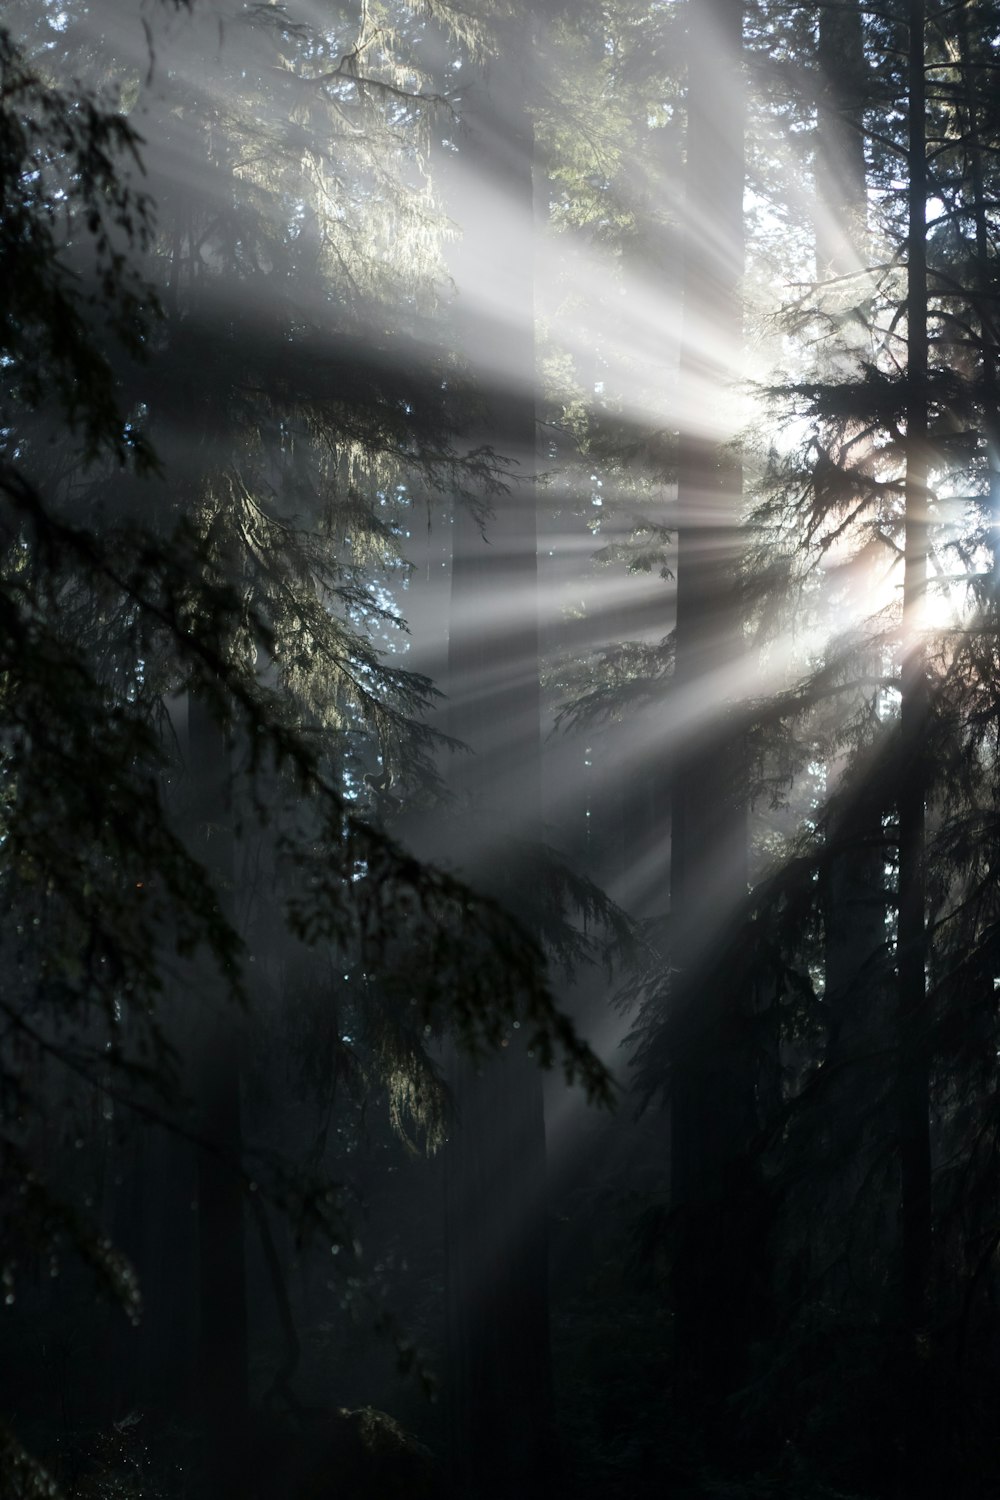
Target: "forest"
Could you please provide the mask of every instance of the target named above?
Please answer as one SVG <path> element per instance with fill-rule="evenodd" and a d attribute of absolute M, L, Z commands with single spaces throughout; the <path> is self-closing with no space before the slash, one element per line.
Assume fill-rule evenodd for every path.
<path fill-rule="evenodd" d="M 0 1500 L 993 1500 L 1000 1490 L 1000 5 L 975 0 L 7 0 L 0 26 Z"/>

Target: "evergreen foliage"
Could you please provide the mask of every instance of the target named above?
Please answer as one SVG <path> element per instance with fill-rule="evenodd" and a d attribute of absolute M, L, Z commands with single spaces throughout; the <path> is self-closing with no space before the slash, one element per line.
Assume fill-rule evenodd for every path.
<path fill-rule="evenodd" d="M 30 39 L 3 30 L 4 273 L 15 294 L 5 302 L 3 875 L 9 976 L 3 999 L 4 1276 L 10 1303 L 32 1263 L 81 1252 L 135 1319 L 141 1296 L 130 1266 L 100 1226 L 100 1211 L 63 1172 L 64 1140 L 93 1151 L 125 1110 L 185 1130 L 191 1064 L 183 987 L 205 988 L 205 953 L 236 1006 L 247 1000 L 256 897 L 203 854 L 202 778 L 185 745 L 186 702 L 206 704 L 233 766 L 231 795 L 237 847 L 268 860 L 267 886 L 294 945 L 331 949 L 369 975 L 367 1034 L 376 1075 L 389 1083 L 395 1113 L 440 1136 L 442 1093 L 420 1038 L 448 1014 L 469 1050 L 496 1046 L 515 1017 L 529 1029 L 540 1063 L 562 1058 L 605 1090 L 604 1072 L 554 1005 L 538 944 L 499 907 L 409 855 L 372 817 L 361 772 L 376 760 L 404 786 L 428 777 L 435 740 L 419 721 L 432 687 L 387 661 L 381 639 L 402 625 L 385 581 L 400 575 L 403 506 L 422 493 L 495 484 L 493 455 L 455 446 L 456 411 L 442 360 L 420 347 L 422 307 L 434 301 L 436 219 L 419 163 L 423 99 L 416 67 L 393 54 L 399 38 L 370 13 L 351 42 L 253 10 L 228 27 L 205 6 L 158 29 L 144 56 L 136 20 L 109 58 L 101 32 L 126 23 L 111 11 L 38 16 Z M 231 1165 L 341 1242 L 340 1207 L 271 1156 Z M 47 28 L 99 61 L 91 88 L 63 78 Z M 406 1006 L 391 997 L 406 966 Z M 227 77 L 212 76 L 215 37 Z"/>
<path fill-rule="evenodd" d="M 583 1496 L 984 1497 L 996 1488 L 998 1152 L 1000 370 L 997 361 L 997 10 L 986 0 L 803 5 L 717 0 L 438 4 L 128 6 L 17 2 L 0 23 L 0 642 L 0 1271 L 13 1355 L 0 1438 L 3 1495 L 199 1496 L 237 1482 L 249 1495 L 351 1493 L 438 1493 L 443 1474 L 424 1446 L 475 1455 L 468 1484 L 504 1500 L 550 1442 L 544 1240 L 551 1239 L 555 1400 L 565 1482 Z M 457 1349 L 472 1392 L 489 1392 L 472 1442 L 414 1394 Z M 448 580 L 452 682 L 409 668 L 406 614 L 426 618 Z M 573 1094 L 548 1084 L 551 1208 L 544 1180 L 540 1065 L 628 1107 L 580 1126 Z M 510 222 L 452 223 L 485 181 L 507 183 Z M 211 1317 L 231 1320 L 227 1391 L 204 1390 Z M 261 1415 L 254 1445 L 204 1430 L 252 1398 Z M 612 1077 L 582 1037 L 591 1026 L 632 1064 Z M 538 1348 L 539 1390 L 510 1374 Z M 446 1259 L 484 1285 L 447 1291 Z M 483 245 L 489 275 L 462 279 Z M 448 1347 L 445 1305 L 465 1329 Z"/>

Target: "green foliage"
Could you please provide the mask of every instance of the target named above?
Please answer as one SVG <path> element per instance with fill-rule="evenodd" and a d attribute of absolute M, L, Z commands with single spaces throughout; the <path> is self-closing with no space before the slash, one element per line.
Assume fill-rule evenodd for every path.
<path fill-rule="evenodd" d="M 636 641 L 615 641 L 601 648 L 584 662 L 568 662 L 559 673 L 559 687 L 565 693 L 576 691 L 574 696 L 565 698 L 557 716 L 557 727 L 571 729 L 613 720 L 621 721 L 631 712 L 660 703 L 672 677 L 674 640 L 672 631 L 663 641 L 655 643 Z"/>
<path fill-rule="evenodd" d="M 435 799 L 442 739 L 425 726 L 434 685 L 400 667 L 405 629 L 397 602 L 412 507 L 457 494 L 484 511 L 509 479 L 498 456 L 464 442 L 474 403 L 436 322 L 449 293 L 429 157 L 448 108 L 425 61 L 443 34 L 485 57 L 497 20 L 489 5 L 335 4 L 319 25 L 276 6 L 182 8 L 146 39 L 131 7 L 102 2 L 0 28 L 0 813 L 4 1034 L 0 1054 L 0 1258 L 5 1296 L 18 1299 L 31 1269 L 77 1253 L 132 1317 L 142 1305 L 134 1272 L 106 1235 L 84 1167 L 127 1111 L 184 1130 L 189 996 L 213 989 L 255 1009 L 262 1075 L 280 1051 L 320 1114 L 301 1164 L 261 1150 L 237 1164 L 247 1184 L 338 1253 L 348 1281 L 362 1282 L 344 1193 L 328 1182 L 338 1104 L 354 1117 L 377 1090 L 413 1152 L 435 1149 L 447 1132 L 448 1100 L 428 1044 L 447 1030 L 475 1058 L 523 1033 L 530 1053 L 606 1101 L 610 1079 L 556 1005 L 546 971 L 640 954 L 622 1003 L 634 1007 L 639 1084 L 662 1096 L 689 1043 L 672 1014 L 669 922 L 639 931 L 550 846 L 508 847 L 483 892 L 413 856 L 392 830 L 399 807 Z M 896 1050 L 881 1008 L 892 980 L 901 745 L 896 707 L 905 641 L 894 581 L 905 539 L 907 428 L 903 142 L 905 7 L 862 13 L 868 72 L 855 103 L 869 136 L 870 263 L 843 286 L 800 285 L 810 248 L 799 191 L 776 197 L 791 162 L 812 171 L 818 77 L 809 7 L 748 6 L 749 71 L 759 92 L 751 156 L 749 304 L 778 274 L 798 279 L 779 329 L 791 367 L 756 396 L 773 413 L 747 468 L 756 490 L 742 590 L 747 637 L 771 664 L 729 727 L 742 742 L 758 819 L 755 885 L 705 984 L 708 1004 L 738 985 L 756 998 L 737 1041 L 756 1078 L 758 1164 L 777 1209 L 770 1249 L 784 1322 L 753 1352 L 752 1379 L 732 1403 L 738 1440 L 779 1455 L 748 1478 L 727 1477 L 677 1416 L 664 1432 L 671 1330 L 662 1278 L 671 1224 L 655 1207 L 644 1219 L 656 1273 L 631 1287 L 620 1242 L 600 1259 L 560 1330 L 584 1485 L 596 1493 L 847 1500 L 839 1487 L 894 1484 L 894 1464 L 863 1421 L 900 1422 L 885 1334 L 897 1189 L 889 1119 Z M 930 709 L 914 761 L 928 774 L 928 998 L 921 1022 L 934 1104 L 935 1318 L 924 1367 L 935 1391 L 946 1386 L 946 1352 L 978 1377 L 938 1420 L 971 1485 L 987 1458 L 997 1232 L 1000 670 L 997 658 L 996 7 L 979 5 L 968 35 L 950 34 L 950 9 L 930 6 L 932 372 L 926 384 L 934 478 L 930 553 L 945 614 L 922 637 Z M 552 212 L 552 274 L 539 288 L 553 507 L 584 512 L 605 566 L 671 581 L 673 533 L 659 511 L 678 470 L 669 340 L 650 312 L 677 286 L 677 178 L 683 154 L 682 7 L 613 2 L 535 17 L 540 84 L 531 109 Z M 633 627 L 616 615 L 617 640 L 552 669 L 563 728 L 672 724 L 674 633 Z M 842 1052 L 824 968 L 836 874 L 856 852 L 859 821 L 881 872 L 866 894 L 886 916 L 884 942 L 859 978 L 871 1011 Z M 359 1492 L 431 1493 L 426 1456 L 382 1413 L 341 1413 Z M 149 1493 L 131 1426 L 101 1437 L 74 1491 L 82 1498 Z M 209 705 L 227 772 L 210 815 L 184 723 L 190 701 Z M 0 1438 L 0 1488 L 12 1497 L 54 1494 L 51 1480 L 6 1432 Z M 654 331 L 654 354 L 617 329 L 622 306 Z M 595 1193 L 606 1219 L 631 1220 L 633 1205 Z M 852 1142 L 851 1166 L 829 1164 L 832 1139 Z M 228 838 L 233 868 L 211 856 Z"/>
<path fill-rule="evenodd" d="M 179 1124 L 188 1018 L 180 996 L 215 970 L 232 1003 L 246 1000 L 255 896 L 244 908 L 206 858 L 201 774 L 185 750 L 184 701 L 208 704 L 229 761 L 237 848 L 261 842 L 277 909 L 292 941 L 357 959 L 386 986 L 412 957 L 404 1010 L 372 1012 L 371 1066 L 387 1078 L 396 1111 L 439 1133 L 439 1095 L 420 1043 L 426 1026 L 450 1025 L 471 1049 L 496 1046 L 515 1014 L 532 1027 L 540 1058 L 604 1090 L 605 1073 L 555 1006 L 539 948 L 501 908 L 413 858 L 370 817 L 358 781 L 376 757 L 404 786 L 429 774 L 434 739 L 418 720 L 433 690 L 386 658 L 385 639 L 403 628 L 385 582 L 399 576 L 406 507 L 416 495 L 492 483 L 493 455 L 456 446 L 447 357 L 430 356 L 416 335 L 439 294 L 439 226 L 422 163 L 428 107 L 409 47 L 372 11 L 348 44 L 353 17 L 340 11 L 323 34 L 257 8 L 223 31 L 217 74 L 218 15 L 207 4 L 155 34 L 145 67 L 100 56 L 81 11 L 68 7 L 64 41 L 80 40 L 100 82 L 81 94 L 44 45 L 34 59 L 2 32 L 3 270 L 8 286 L 2 352 L 9 371 L 1 436 L 0 683 L 6 1037 L 0 1059 L 4 1227 L 0 1256 L 12 1285 L 35 1258 L 77 1250 L 135 1314 L 136 1286 L 65 1165 L 67 1146 L 102 1139 L 120 1110 Z M 262 1189 L 335 1237 L 342 1234 L 340 1208 L 314 1174 L 256 1162 Z M 148 194 L 130 185 L 143 121 Z M 132 114 L 99 103 L 118 81 Z"/>
<path fill-rule="evenodd" d="M 142 353 L 157 311 L 147 282 L 137 270 L 132 251 L 148 249 L 153 233 L 152 200 L 131 181 L 127 167 L 139 168 L 139 135 L 118 110 L 104 106 L 93 90 L 67 92 L 46 79 L 27 57 L 6 25 L 0 31 L 0 273 L 6 290 L 0 328 L 0 360 L 5 376 L 0 408 L 2 479 L 9 503 L 18 504 L 10 425 L 24 407 L 35 410 L 55 397 L 61 415 L 81 440 L 85 460 L 105 454 L 149 468 L 153 456 L 143 436 L 123 414 L 115 374 L 101 330 L 133 357 Z"/>

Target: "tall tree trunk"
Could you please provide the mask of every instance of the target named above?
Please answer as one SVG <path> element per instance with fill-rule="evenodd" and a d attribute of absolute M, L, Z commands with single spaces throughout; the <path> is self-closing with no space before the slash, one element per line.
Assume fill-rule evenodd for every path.
<path fill-rule="evenodd" d="M 222 978 L 204 963 L 198 1012 L 193 1022 L 197 1040 L 195 1081 L 202 1144 L 197 1155 L 197 1179 L 199 1307 L 198 1381 L 201 1424 L 206 1436 L 207 1472 L 213 1498 L 252 1493 L 247 1450 L 249 1435 L 248 1354 L 240 1098 L 240 1025 Z M 230 760 L 225 734 L 210 706 L 196 693 L 189 700 L 189 757 L 196 788 L 195 816 L 202 857 L 214 879 L 225 919 L 232 921 L 235 855 L 231 805 Z"/>
<path fill-rule="evenodd" d="M 976 263 L 972 304 L 978 322 L 981 347 L 984 418 L 989 495 L 989 514 L 993 529 L 992 554 L 992 586 L 994 599 L 1000 598 L 1000 373 L 997 368 L 1000 337 L 996 312 L 983 148 L 979 117 L 982 82 L 982 65 L 974 55 L 970 19 L 976 0 L 966 0 L 957 13 L 958 42 L 965 110 L 965 151 L 973 197 Z M 987 91 L 996 80 L 991 68 L 986 74 Z"/>
<path fill-rule="evenodd" d="M 922 630 L 927 587 L 928 417 L 927 383 L 928 362 L 926 234 L 927 160 L 925 135 L 924 0 L 911 0 L 909 55 L 909 189 L 907 328 L 908 347 L 905 500 L 905 539 L 901 729 L 903 759 L 899 805 L 899 924 L 898 937 L 900 1084 L 900 1141 L 902 1184 L 902 1259 L 903 1315 L 908 1328 L 919 1329 L 923 1316 L 930 1237 L 930 1160 L 925 998 L 925 891 L 924 850 L 926 778 L 922 757 L 928 710 Z"/>
<path fill-rule="evenodd" d="M 847 276 L 857 265 L 866 230 L 867 180 L 863 125 L 863 102 L 866 69 L 863 42 L 861 5 L 850 0 L 843 4 L 819 7 L 817 53 L 820 75 L 817 105 L 817 138 L 815 172 L 816 202 L 815 234 L 817 273 L 820 278 Z"/>
<path fill-rule="evenodd" d="M 746 897 L 747 845 L 744 751 L 726 706 L 742 647 L 737 591 L 742 468 L 727 445 L 735 425 L 719 418 L 736 383 L 742 339 L 743 172 L 742 0 L 692 0 L 688 7 L 689 47 L 683 338 L 680 379 L 687 406 L 679 463 L 675 692 L 698 697 L 699 725 L 680 753 L 673 773 L 671 866 L 672 996 L 673 1026 L 671 1195 L 678 1225 L 673 1292 L 678 1375 L 711 1402 L 735 1388 L 759 1268 L 753 1264 L 746 1153 L 754 1122 L 754 1081 L 746 1035 L 748 996 L 740 975 L 733 930 Z"/>
<path fill-rule="evenodd" d="M 882 808 L 865 799 L 863 775 L 847 776 L 843 763 L 829 766 L 828 777 L 836 785 L 828 827 L 831 855 L 827 871 L 824 907 L 825 1002 L 830 1025 L 824 1062 L 831 1081 L 826 1096 L 827 1144 L 832 1172 L 837 1174 L 828 1222 L 833 1235 L 841 1238 L 859 1206 L 854 1201 L 863 1172 L 861 1149 L 873 1099 L 884 1091 L 881 1061 L 888 994 L 884 971 L 886 887 Z M 817 114 L 816 185 L 816 267 L 819 280 L 849 277 L 865 265 L 867 181 L 862 112 L 865 70 L 861 5 L 851 3 L 820 9 L 817 54 L 821 75 Z M 869 607 L 873 571 L 886 565 L 867 548 L 851 567 L 851 614 L 861 616 Z M 860 722 L 868 713 L 870 740 L 881 730 L 868 687 L 861 687 L 845 705 L 848 716 Z M 881 676 L 880 646 L 862 647 L 850 663 L 854 675 L 862 682 Z M 856 374 L 863 330 L 851 343 L 849 322 L 843 327 L 839 348 L 849 380 Z M 838 300 L 856 301 L 860 284 L 849 280 Z M 856 1266 L 848 1271 L 852 1287 L 859 1285 Z M 826 1245 L 825 1258 L 837 1259 Z"/>
<path fill-rule="evenodd" d="M 905 537 L 898 819 L 899 844 L 897 961 L 898 1133 L 901 1195 L 900 1310 L 905 1342 L 904 1483 L 909 1493 L 925 1493 L 926 1423 L 918 1344 L 925 1321 L 931 1233 L 931 1166 L 925 965 L 926 953 L 924 844 L 926 781 L 924 746 L 928 716 L 928 696 L 922 632 L 927 585 L 928 481 L 928 315 L 926 229 L 927 181 L 925 37 L 925 0 L 910 0 L 908 53 L 909 137 L 907 312 L 908 347 L 905 460 Z"/>
<path fill-rule="evenodd" d="M 526 16 L 504 23 L 496 62 L 469 88 L 458 164 L 463 170 L 463 241 L 455 260 L 455 279 L 466 306 L 464 340 L 486 411 L 480 438 L 511 463 L 507 492 L 496 497 L 484 528 L 466 506 L 455 507 L 449 657 L 450 732 L 473 750 L 455 772 L 461 819 L 471 829 L 462 858 L 467 876 L 525 918 L 530 894 L 519 875 L 515 844 L 540 837 L 540 753 L 535 468 L 532 127 L 525 106 L 530 41 Z M 470 1500 L 533 1500 L 551 1493 L 553 1458 L 551 1369 L 549 1344 L 544 1121 L 541 1076 L 514 1031 L 501 1055 L 475 1067 L 468 1059 L 454 1058 L 453 1079 L 456 1111 L 446 1163 L 448 1350 L 455 1494 Z"/>

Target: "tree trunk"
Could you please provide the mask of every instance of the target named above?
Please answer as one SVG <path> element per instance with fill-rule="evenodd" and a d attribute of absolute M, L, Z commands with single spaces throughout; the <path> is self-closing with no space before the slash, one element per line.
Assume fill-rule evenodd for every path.
<path fill-rule="evenodd" d="M 817 58 L 820 74 L 817 108 L 817 143 L 815 169 L 816 207 L 815 230 L 817 273 L 820 278 L 845 276 L 860 265 L 860 250 L 866 234 L 867 180 L 863 125 L 864 82 L 866 77 L 861 10 L 857 2 L 819 8 Z"/>
<path fill-rule="evenodd" d="M 741 72 L 743 6 L 740 0 L 693 0 L 688 9 L 689 48 L 683 336 L 680 383 L 686 404 L 679 463 L 675 693 L 698 697 L 699 719 L 674 765 L 671 816 L 671 1008 L 673 1017 L 671 1198 L 678 1223 L 673 1282 L 678 1377 L 711 1405 L 735 1388 L 759 1279 L 746 1152 L 754 1124 L 754 1081 L 746 1032 L 749 998 L 740 976 L 734 931 L 746 897 L 747 859 L 744 753 L 729 711 L 742 646 L 737 585 L 741 491 L 741 465 L 727 446 L 737 425 L 724 414 L 738 377 L 742 332 L 740 289 L 743 255 L 743 86 Z"/>
<path fill-rule="evenodd" d="M 874 1101 L 885 1091 L 881 1053 L 886 1044 L 888 989 L 885 973 L 886 861 L 882 820 L 885 809 L 864 798 L 864 774 L 846 776 L 843 762 L 828 767 L 828 780 L 836 785 L 827 828 L 830 853 L 824 896 L 825 1002 L 829 1023 L 824 1062 L 829 1081 L 824 1101 L 829 1128 L 824 1134 L 833 1178 L 828 1221 L 830 1234 L 840 1242 L 862 1206 L 855 1201 L 865 1173 L 862 1151 Z M 817 115 L 816 188 L 816 266 L 818 279 L 849 277 L 864 266 L 867 231 L 867 180 L 862 113 L 865 73 L 862 12 L 858 3 L 820 9 L 817 55 L 821 76 Z M 848 592 L 851 617 L 860 617 L 868 612 L 873 572 L 885 568 L 884 558 L 865 549 L 852 565 Z M 868 742 L 881 732 L 870 687 L 860 687 L 845 706 L 848 718 L 860 721 L 868 714 Z M 862 682 L 881 676 L 881 647 L 862 647 L 850 663 L 853 674 Z M 847 378 L 854 378 L 863 349 L 861 328 L 852 344 L 847 323 L 837 344 Z M 837 300 L 856 300 L 859 284 L 850 281 Z M 851 1288 L 864 1280 L 854 1265 L 847 1270 Z M 831 1244 L 825 1244 L 822 1259 L 840 1262 Z M 855 747 L 862 758 L 868 744 Z"/>
<path fill-rule="evenodd" d="M 527 920 L 530 896 L 517 872 L 516 843 L 539 838 L 540 762 L 535 466 L 532 129 L 525 105 L 530 39 L 525 18 L 505 23 L 488 79 L 469 86 L 458 163 L 464 174 L 458 214 L 465 232 L 453 266 L 464 307 L 464 343 L 486 411 L 478 438 L 508 460 L 507 492 L 496 497 L 484 527 L 463 504 L 454 511 L 449 650 L 449 731 L 474 752 L 458 762 L 453 784 L 460 800 L 459 819 L 468 829 L 460 855 L 465 875 Z M 470 1500 L 539 1500 L 551 1492 L 553 1463 L 551 1367 L 549 1343 L 544 1121 L 541 1074 L 513 1031 L 503 1052 L 477 1066 L 464 1057 L 452 1060 L 455 1113 L 446 1162 L 448 1360 L 455 1495 Z"/>
<path fill-rule="evenodd" d="M 927 584 L 928 478 L 928 309 L 926 243 L 927 168 L 924 0 L 910 0 L 908 59 L 909 113 L 908 251 L 906 308 L 908 349 L 905 459 L 905 538 L 898 820 L 899 847 L 897 960 L 898 1134 L 901 1194 L 900 1307 L 904 1341 L 904 1385 L 903 1482 L 909 1493 L 924 1493 L 927 1426 L 918 1342 L 925 1323 L 931 1228 L 931 1166 L 925 969 L 926 957 L 924 844 L 926 780 L 923 749 L 929 715 L 922 629 Z"/>
<path fill-rule="evenodd" d="M 247 1455 L 249 1432 L 248 1348 L 243 1203 L 239 1017 L 220 977 L 203 961 L 199 1013 L 192 1021 L 196 1043 L 196 1080 L 199 1133 L 203 1142 L 197 1154 L 196 1196 L 198 1223 L 199 1330 L 198 1379 L 201 1424 L 206 1436 L 206 1462 L 211 1495 L 219 1500 L 237 1493 L 252 1493 Z M 189 703 L 189 751 L 191 772 L 196 785 L 197 836 L 204 862 L 214 879 L 225 918 L 232 921 L 235 853 L 232 820 L 229 753 L 224 732 L 205 700 L 192 693 Z"/>
<path fill-rule="evenodd" d="M 994 601 L 1000 597 L 1000 382 L 997 359 L 1000 342 L 995 304 L 993 263 L 984 162 L 984 151 L 979 122 L 982 69 L 978 58 L 973 57 L 973 43 L 969 25 L 972 0 L 966 0 L 957 13 L 958 41 L 965 109 L 965 149 L 972 192 L 975 233 L 975 288 L 971 301 L 979 326 L 984 404 L 983 423 L 986 442 L 989 492 L 989 514 L 993 529 L 992 560 L 992 589 Z M 990 69 L 985 75 L 987 92 L 996 80 Z"/>
<path fill-rule="evenodd" d="M 924 867 L 925 777 L 922 754 L 928 709 L 922 629 L 927 584 L 928 418 L 927 385 L 928 361 L 926 237 L 927 168 L 925 134 L 924 0 L 911 0 L 909 58 L 909 194 L 907 335 L 908 339 L 905 504 L 906 509 L 901 720 L 902 759 L 899 806 L 899 926 L 898 937 L 900 1084 L 900 1141 L 902 1184 L 902 1294 L 905 1325 L 916 1331 L 923 1319 L 930 1232 L 930 1162 L 927 1064 L 925 1052 L 925 882 Z"/>

